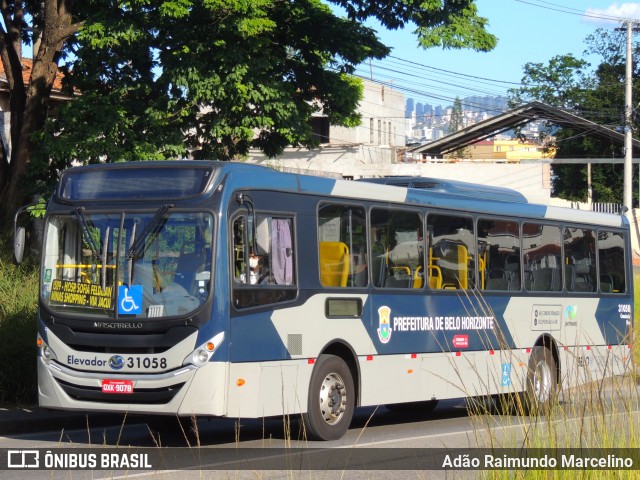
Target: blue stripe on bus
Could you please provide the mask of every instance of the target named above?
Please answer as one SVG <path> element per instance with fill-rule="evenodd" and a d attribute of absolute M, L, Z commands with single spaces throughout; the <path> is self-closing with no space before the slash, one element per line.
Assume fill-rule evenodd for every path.
<path fill-rule="evenodd" d="M 396 354 L 410 352 L 422 353 L 427 352 L 432 353 L 456 351 L 462 349 L 471 351 L 476 350 L 501 349 L 516 348 L 513 339 L 504 321 L 504 313 L 510 300 L 510 296 L 495 296 L 490 299 L 467 297 L 462 291 L 458 294 L 450 295 L 404 295 L 382 294 L 369 297 L 364 310 L 371 313 L 372 318 L 363 318 L 363 322 L 378 353 L 385 354 Z M 389 326 L 383 325 L 388 314 Z M 390 332 L 384 332 L 385 328 L 389 328 Z"/>
<path fill-rule="evenodd" d="M 229 362 L 242 362 L 288 360 L 292 359 L 285 345 L 282 341 L 271 319 L 272 311 L 266 310 L 261 312 L 231 318 L 230 330 L 233 342 L 229 347 L 230 351 Z"/>
<path fill-rule="evenodd" d="M 611 345 L 632 343 L 629 337 L 629 323 L 624 331 L 619 330 L 628 316 L 630 322 L 632 314 L 632 305 L 629 303 L 624 303 L 629 301 L 629 296 L 623 297 L 604 297 L 599 300 L 596 312 L 596 320 L 604 338 L 606 344 Z"/>

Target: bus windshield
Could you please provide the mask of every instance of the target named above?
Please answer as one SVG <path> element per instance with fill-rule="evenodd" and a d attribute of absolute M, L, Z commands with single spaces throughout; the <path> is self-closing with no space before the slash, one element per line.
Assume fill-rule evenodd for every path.
<path fill-rule="evenodd" d="M 186 315 L 199 307 L 208 298 L 212 276 L 211 251 L 213 232 L 213 219 L 210 214 L 198 212 L 172 212 L 169 204 L 154 212 L 144 213 L 105 212 L 91 213 L 78 208 L 68 214 L 50 216 L 46 222 L 41 289 L 44 305 L 59 314 L 78 314 L 93 318 L 138 318 Z"/>

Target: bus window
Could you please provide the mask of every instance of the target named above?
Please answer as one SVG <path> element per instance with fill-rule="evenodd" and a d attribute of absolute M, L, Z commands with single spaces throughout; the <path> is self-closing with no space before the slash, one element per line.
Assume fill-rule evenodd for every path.
<path fill-rule="evenodd" d="M 427 220 L 429 236 L 429 256 L 428 261 L 429 283 L 431 288 L 440 289 L 464 289 L 473 288 L 475 284 L 475 275 L 476 263 L 473 223 L 472 219 L 467 217 L 439 214 L 429 214 Z"/>
<path fill-rule="evenodd" d="M 600 231 L 598 234 L 598 258 L 600 278 L 600 291 L 607 293 L 626 293 L 626 282 L 625 273 L 626 271 L 624 253 L 624 239 L 622 233 L 616 232 Z"/>
<path fill-rule="evenodd" d="M 256 215 L 247 217 L 241 216 L 235 219 L 232 226 L 233 242 L 233 290 L 234 302 L 237 308 L 244 308 L 289 300 L 295 298 L 296 290 L 288 287 L 295 287 L 295 261 L 293 237 L 293 219 L 289 218 Z"/>
<path fill-rule="evenodd" d="M 318 246 L 320 279 L 322 285 L 326 287 L 365 287 L 368 283 L 368 273 L 366 231 L 366 218 L 364 208 L 341 205 L 330 204 L 321 206 L 318 213 L 318 234 L 319 242 Z"/>
<path fill-rule="evenodd" d="M 374 208 L 371 212 L 372 277 L 375 287 L 392 288 L 421 288 L 424 271 L 424 242 L 422 232 L 422 218 L 420 213 L 379 208 Z"/>
<path fill-rule="evenodd" d="M 523 248 L 525 288 L 531 291 L 562 291 L 561 248 L 561 241 L 560 228 L 556 226 L 530 223 L 523 223 Z"/>
<path fill-rule="evenodd" d="M 565 228 L 564 233 L 564 251 L 565 261 L 564 265 L 565 273 L 565 288 L 571 292 L 595 292 L 596 286 L 595 236 L 591 229 L 573 228 Z"/>
<path fill-rule="evenodd" d="M 513 221 L 482 219 L 478 221 L 478 266 L 481 290 L 520 290 L 521 283 L 520 262 L 520 236 L 518 223 Z"/>

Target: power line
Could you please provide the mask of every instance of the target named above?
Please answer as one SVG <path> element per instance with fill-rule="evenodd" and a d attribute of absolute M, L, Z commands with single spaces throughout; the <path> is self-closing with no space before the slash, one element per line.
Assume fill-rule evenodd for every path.
<path fill-rule="evenodd" d="M 517 2 L 552 11 L 555 11 L 563 13 L 602 20 L 608 20 L 618 22 L 622 22 L 629 19 L 610 15 L 590 13 L 586 11 L 581 11 L 581 10 L 556 4 L 542 0 L 537 0 L 539 3 L 534 3 L 534 1 L 518 0 L 514 0 Z M 540 3 L 545 4 L 546 5 L 541 5 Z"/>

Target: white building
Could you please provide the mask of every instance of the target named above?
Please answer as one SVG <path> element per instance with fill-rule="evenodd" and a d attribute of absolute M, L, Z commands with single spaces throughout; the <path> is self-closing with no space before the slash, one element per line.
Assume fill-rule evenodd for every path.
<path fill-rule="evenodd" d="M 405 99 L 403 94 L 393 89 L 390 85 L 367 80 L 363 80 L 364 85 L 363 96 L 358 109 L 362 119 L 358 127 L 352 128 L 330 125 L 326 116 L 316 115 L 313 120 L 314 131 L 322 140 L 319 148 L 310 150 L 303 148 L 287 148 L 283 154 L 276 159 L 267 159 L 259 150 L 252 150 L 247 158 L 248 162 L 270 164 L 283 169 L 319 174 L 324 171 L 327 175 L 351 178 L 360 178 L 363 168 L 375 172 L 380 171 L 382 165 L 394 164 L 405 149 L 405 136 L 410 120 L 405 118 Z"/>

